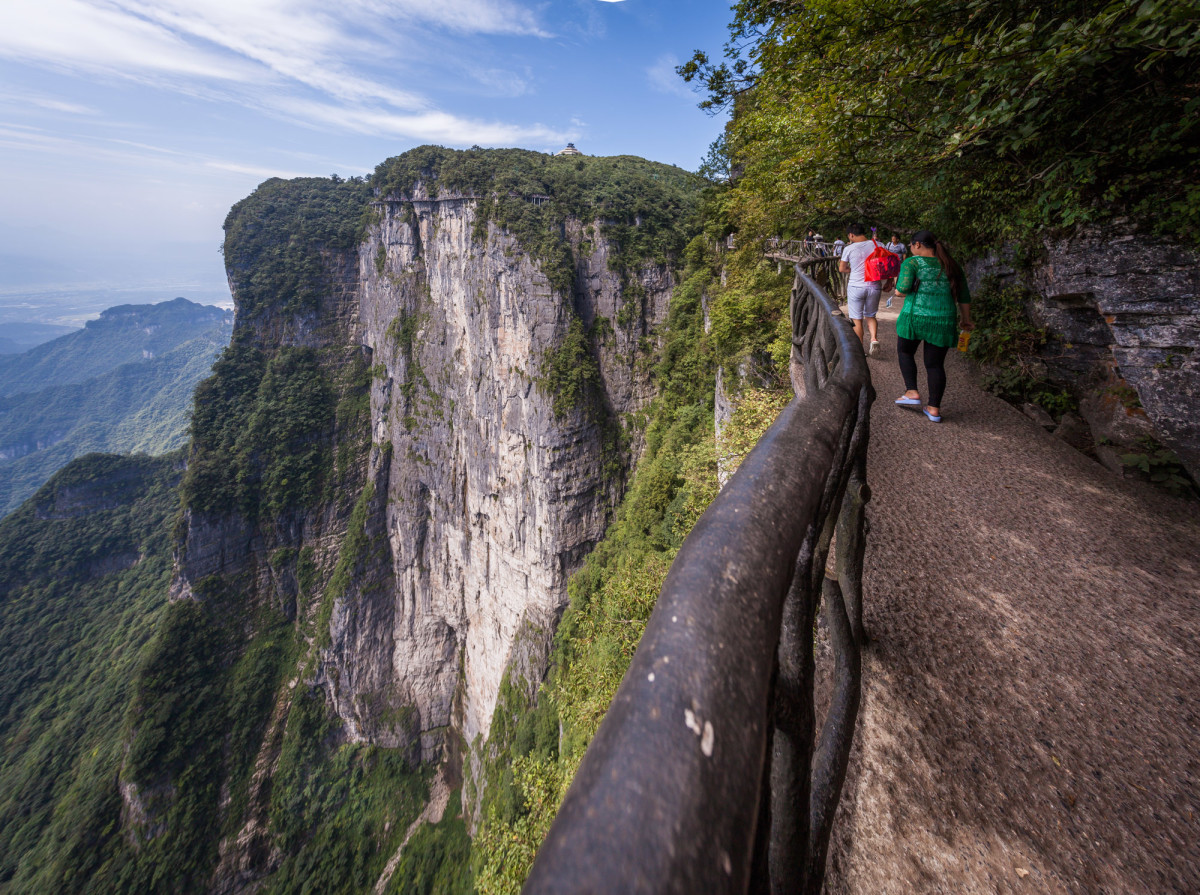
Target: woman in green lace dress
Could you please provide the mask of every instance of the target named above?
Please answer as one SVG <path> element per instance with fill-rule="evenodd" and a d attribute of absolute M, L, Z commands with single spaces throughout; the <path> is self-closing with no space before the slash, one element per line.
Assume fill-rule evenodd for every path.
<path fill-rule="evenodd" d="M 923 362 L 926 370 L 928 390 L 923 412 L 932 421 L 941 422 L 940 407 L 946 384 L 944 362 L 950 347 L 956 344 L 960 330 L 970 330 L 973 326 L 970 314 L 970 294 L 962 269 L 930 231 L 922 230 L 913 236 L 910 247 L 913 254 L 902 263 L 895 288 L 895 294 L 905 301 L 896 323 L 898 360 L 907 391 L 895 403 L 900 406 L 921 407 L 915 355 L 918 346 L 924 343 Z"/>

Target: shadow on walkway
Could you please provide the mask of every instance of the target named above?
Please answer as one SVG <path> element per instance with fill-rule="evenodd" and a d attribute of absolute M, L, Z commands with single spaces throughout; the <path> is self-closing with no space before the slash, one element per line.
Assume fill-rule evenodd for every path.
<path fill-rule="evenodd" d="M 953 351 L 941 426 L 891 403 L 903 390 L 895 358 L 893 323 L 881 319 L 883 352 L 869 363 L 879 399 L 873 409 L 869 477 L 873 493 L 865 573 L 865 619 L 872 643 L 864 655 L 862 717 L 830 857 L 827 893 L 1200 892 L 1200 830 L 1197 779 L 1200 774 L 1200 521 L 1196 504 L 1170 498 L 1138 483 L 1124 482 L 971 383 L 964 365 Z"/>

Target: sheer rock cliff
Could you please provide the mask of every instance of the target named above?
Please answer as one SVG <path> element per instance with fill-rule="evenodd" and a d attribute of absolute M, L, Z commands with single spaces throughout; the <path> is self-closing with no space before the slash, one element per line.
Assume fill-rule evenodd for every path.
<path fill-rule="evenodd" d="M 490 223 L 482 240 L 476 240 L 476 199 L 452 195 L 431 199 L 418 190 L 416 198 L 379 202 L 380 221 L 358 251 L 357 334 L 372 355 L 370 480 L 383 499 L 373 502 L 368 525 L 387 547 L 354 596 L 334 606 L 331 645 L 322 658 L 322 681 L 353 735 L 395 746 L 419 735 L 421 758 L 434 760 L 452 727 L 469 743 L 487 730 L 502 676 L 509 664 L 531 662 L 543 672 L 550 634 L 567 599 L 566 581 L 604 531 L 630 456 L 604 431 L 644 405 L 652 394 L 647 373 L 638 360 L 651 345 L 642 341 L 664 319 L 672 281 L 669 271 L 649 266 L 636 277 L 645 298 L 598 349 L 603 412 L 590 415 L 577 407 L 557 418 L 552 395 L 538 382 L 544 356 L 562 342 L 574 314 L 592 325 L 600 315 L 614 321 L 626 303 L 619 276 L 608 269 L 608 249 L 603 240 L 578 262 L 573 302 L 555 293 L 535 262 L 505 233 Z M 541 636 L 516 638 L 523 627 Z M 536 651 L 533 656 L 514 655 L 514 649 Z"/>
<path fill-rule="evenodd" d="M 320 249 L 321 289 L 307 303 L 255 299 L 256 270 L 226 256 L 238 311 L 233 346 L 258 377 L 259 402 L 274 363 L 307 351 L 338 400 L 337 419 L 292 444 L 297 451 L 316 438 L 328 444 L 322 497 L 307 505 L 267 514 L 259 503 L 186 499 L 171 598 L 205 601 L 219 579 L 249 607 L 267 607 L 293 620 L 302 639 L 300 659 L 271 698 L 243 809 L 223 795 L 221 809 L 241 815 L 220 844 L 213 891 L 245 892 L 284 858 L 271 836 L 271 781 L 297 695 L 317 689 L 339 721 L 339 741 L 402 750 L 414 763 L 448 761 L 455 776 L 461 769 L 462 746 L 483 743 L 506 671 L 534 687 L 545 673 L 553 632 L 567 601 L 567 581 L 605 530 L 642 437 L 630 420 L 654 396 L 649 368 L 675 279 L 668 264 L 651 263 L 619 273 L 600 222 L 565 221 L 575 267 L 569 295 L 553 288 L 543 266 L 504 228 L 480 221 L 480 199 L 443 190 L 434 199 L 420 182 L 404 195 L 377 196 L 365 237 L 346 250 Z M 564 402 L 544 373 L 573 331 L 585 333 L 586 392 Z M 151 836 L 153 823 L 130 785 L 125 788 L 126 815 Z M 347 413 L 360 379 L 369 414 Z M 233 470 L 216 469 L 214 483 L 237 478 Z M 254 636 L 253 610 L 246 608 L 246 636 Z M 268 426 L 257 414 L 248 425 Z"/>

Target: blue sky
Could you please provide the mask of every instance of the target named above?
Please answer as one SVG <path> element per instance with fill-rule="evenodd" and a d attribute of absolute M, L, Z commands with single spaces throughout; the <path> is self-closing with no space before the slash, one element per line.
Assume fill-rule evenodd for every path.
<path fill-rule="evenodd" d="M 731 14 L 728 2 L 661 0 L 3 0 L 0 4 L 0 305 L 19 295 L 26 319 L 78 319 L 88 302 L 106 307 L 109 298 L 154 301 L 181 295 L 212 302 L 223 297 L 224 277 L 217 249 L 227 208 L 269 176 L 368 174 L 382 160 L 418 144 L 513 146 L 554 152 L 571 140 L 587 154 L 635 154 L 694 170 L 724 123 L 695 108 L 699 99 L 672 71 L 697 48 L 719 52 Z"/>

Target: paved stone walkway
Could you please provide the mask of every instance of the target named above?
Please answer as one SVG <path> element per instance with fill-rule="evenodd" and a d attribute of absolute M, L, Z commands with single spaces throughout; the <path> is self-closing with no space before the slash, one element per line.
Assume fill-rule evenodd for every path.
<path fill-rule="evenodd" d="M 1200 893 L 1200 521 L 1197 506 L 1120 479 L 1047 433 L 1013 408 L 972 385 L 957 352 L 951 352 L 941 426 L 891 403 L 903 390 L 895 360 L 893 313 L 880 321 L 883 352 L 869 363 L 878 395 L 872 418 L 869 479 L 873 492 L 865 573 L 866 624 L 873 641 L 864 655 L 862 715 L 830 859 L 826 892 L 838 893 Z"/>

